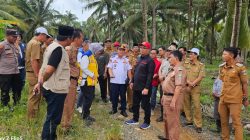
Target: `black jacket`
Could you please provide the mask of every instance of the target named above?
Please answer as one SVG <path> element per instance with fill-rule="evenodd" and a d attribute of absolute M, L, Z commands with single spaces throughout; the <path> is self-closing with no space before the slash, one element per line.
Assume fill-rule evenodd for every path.
<path fill-rule="evenodd" d="M 151 90 L 152 85 L 152 81 L 154 73 L 155 65 L 153 59 L 148 55 L 144 56 L 142 56 L 138 58 L 137 63 L 135 67 L 135 71 L 134 76 L 132 80 L 133 86 L 133 90 L 143 90 L 145 88 Z"/>

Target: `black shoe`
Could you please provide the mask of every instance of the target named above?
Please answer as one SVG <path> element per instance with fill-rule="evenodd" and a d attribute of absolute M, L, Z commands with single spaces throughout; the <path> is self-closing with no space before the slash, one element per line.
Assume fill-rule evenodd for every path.
<path fill-rule="evenodd" d="M 192 123 L 187 122 L 183 124 L 186 126 L 190 126 L 194 124 Z"/>
<path fill-rule="evenodd" d="M 88 121 L 95 122 L 96 120 L 96 119 L 90 116 L 89 116 L 84 119 Z"/>
<path fill-rule="evenodd" d="M 155 120 L 158 122 L 163 122 L 163 117 L 161 116 Z"/>
<path fill-rule="evenodd" d="M 200 127 L 196 128 L 197 133 L 202 133 L 202 128 L 198 128 Z"/>
<path fill-rule="evenodd" d="M 181 116 L 186 117 L 185 112 L 181 112 Z"/>
<path fill-rule="evenodd" d="M 128 117 L 128 113 L 127 115 L 126 111 L 121 111 L 121 113 L 119 113 L 125 117 Z"/>
<path fill-rule="evenodd" d="M 117 113 L 117 109 L 116 111 L 114 110 L 113 110 L 108 113 L 112 115 Z"/>
<path fill-rule="evenodd" d="M 168 140 L 168 139 L 162 136 L 158 136 L 158 139 L 161 140 Z"/>
<path fill-rule="evenodd" d="M 129 108 L 129 112 L 133 113 L 133 109 L 131 108 Z"/>
<path fill-rule="evenodd" d="M 106 103 L 109 101 L 105 98 L 101 100 L 105 103 Z"/>

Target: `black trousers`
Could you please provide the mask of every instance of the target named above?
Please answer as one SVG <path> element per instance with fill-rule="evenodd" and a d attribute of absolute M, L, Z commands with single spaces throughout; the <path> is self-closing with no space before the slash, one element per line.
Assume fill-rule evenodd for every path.
<path fill-rule="evenodd" d="M 112 101 L 112 109 L 113 111 L 117 111 L 118 104 L 119 100 L 119 96 L 120 97 L 121 105 L 121 110 L 124 111 L 126 110 L 126 91 L 127 87 L 126 84 L 117 84 L 111 83 L 111 92 L 110 96 Z"/>
<path fill-rule="evenodd" d="M 82 107 L 83 111 L 82 113 L 83 119 L 87 118 L 90 114 L 90 108 L 94 99 L 95 95 L 95 86 L 87 86 L 87 81 L 84 86 L 81 86 L 81 91 L 83 95 L 83 103 Z"/>
<path fill-rule="evenodd" d="M 1 101 L 4 106 L 7 106 L 10 100 L 10 96 L 9 95 L 10 89 L 12 89 L 13 95 L 14 104 L 16 104 L 19 99 L 20 101 L 21 93 L 21 84 L 20 86 L 21 79 L 19 74 L 0 74 L 0 81 L 1 97 Z"/>
<path fill-rule="evenodd" d="M 151 110 L 150 99 L 152 91 L 152 89 L 149 89 L 148 91 L 148 95 L 142 95 L 142 91 L 138 90 L 133 90 L 133 118 L 135 121 L 139 121 L 139 115 L 140 103 L 141 105 L 141 106 L 144 110 L 145 115 L 144 118 L 144 123 L 150 124 Z"/>
<path fill-rule="evenodd" d="M 163 105 L 161 103 L 162 98 L 163 94 L 162 86 L 160 86 L 160 117 L 163 117 Z"/>
<path fill-rule="evenodd" d="M 105 80 L 103 75 L 101 75 L 98 77 L 99 85 L 100 85 L 101 97 L 103 100 L 107 98 L 107 80 L 106 78 Z"/>
<path fill-rule="evenodd" d="M 64 106 L 64 102 L 67 95 L 68 94 L 58 94 L 46 89 L 42 88 L 42 94 L 44 97 L 47 103 L 47 113 L 46 120 L 43 127 L 42 134 L 42 140 L 54 140 L 57 138 L 56 133 L 57 126 L 60 124 L 62 116 Z"/>

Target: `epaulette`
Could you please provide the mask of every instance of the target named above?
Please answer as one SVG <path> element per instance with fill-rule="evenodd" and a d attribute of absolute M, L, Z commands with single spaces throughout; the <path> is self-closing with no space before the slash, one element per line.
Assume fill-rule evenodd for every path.
<path fill-rule="evenodd" d="M 240 67 L 244 66 L 244 65 L 240 63 L 236 63 L 236 66 Z"/>
<path fill-rule="evenodd" d="M 223 63 L 218 66 L 220 67 L 224 67 L 222 66 L 226 65 L 226 62 Z"/>

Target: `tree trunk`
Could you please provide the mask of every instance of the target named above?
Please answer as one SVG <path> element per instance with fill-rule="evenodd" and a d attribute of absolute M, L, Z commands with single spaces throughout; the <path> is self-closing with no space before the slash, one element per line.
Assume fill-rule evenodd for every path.
<path fill-rule="evenodd" d="M 242 4 L 242 0 L 236 0 L 235 3 L 235 8 L 234 12 L 235 10 L 234 16 L 233 27 L 231 40 L 230 47 L 234 47 L 237 48 L 238 46 L 239 34 L 240 30 L 240 26 L 241 12 Z"/>
<path fill-rule="evenodd" d="M 112 39 L 111 36 L 111 5 L 109 4 L 107 4 L 108 20 L 108 38 L 111 39 Z"/>
<path fill-rule="evenodd" d="M 191 39 L 191 35 L 192 21 L 192 0 L 189 0 L 189 4 L 188 17 L 188 25 L 189 23 L 188 28 L 188 47 L 189 49 L 193 47 L 192 46 L 191 42 L 192 44 Z"/>
<path fill-rule="evenodd" d="M 152 48 L 155 48 L 156 46 L 156 38 L 157 32 L 156 34 L 157 30 L 156 32 L 156 25 L 157 27 L 156 22 L 156 13 L 157 1 L 152 2 L 155 4 L 153 4 L 152 15 Z"/>
<path fill-rule="evenodd" d="M 216 1 L 214 0 L 212 1 L 211 12 L 212 17 L 211 24 L 211 38 L 210 42 L 211 40 L 210 47 L 210 53 L 209 51 L 210 55 L 210 64 L 214 63 L 213 62 L 213 54 L 215 53 L 212 53 L 217 51 L 213 49 L 215 44 L 214 41 L 215 41 L 214 38 L 214 33 L 215 29 L 214 28 L 215 24 L 214 17 L 215 19 L 216 5 Z"/>
<path fill-rule="evenodd" d="M 147 0 L 142 0 L 142 10 L 143 24 L 143 41 L 148 41 L 147 25 Z"/>
<path fill-rule="evenodd" d="M 192 35 L 193 33 L 191 41 L 192 42 L 192 46 L 195 46 L 195 32 L 198 21 L 197 23 L 197 17 L 198 13 L 196 9 L 194 12 L 194 20 L 193 27 L 193 31 Z M 197 38 L 196 40 L 198 40 Z"/>

